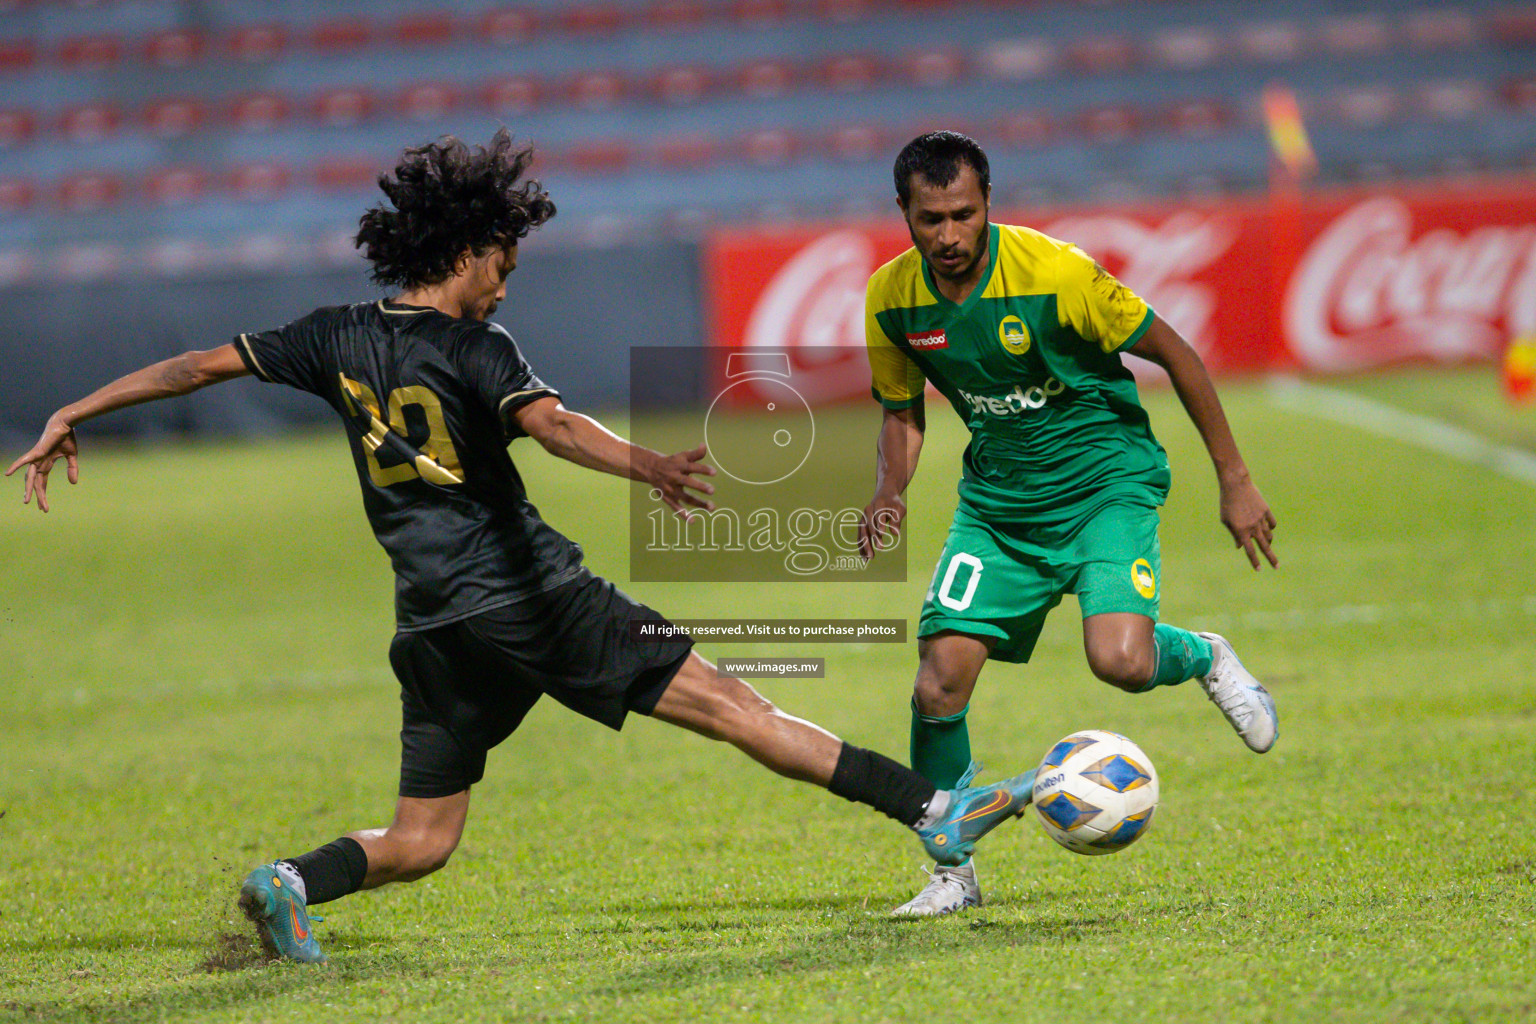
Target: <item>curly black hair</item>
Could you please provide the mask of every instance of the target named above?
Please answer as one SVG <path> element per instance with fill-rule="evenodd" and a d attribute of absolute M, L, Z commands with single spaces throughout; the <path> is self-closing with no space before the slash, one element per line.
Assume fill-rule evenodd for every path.
<path fill-rule="evenodd" d="M 377 284 L 407 289 L 440 283 L 451 276 L 457 259 L 467 250 L 477 256 L 513 243 L 553 217 L 557 209 L 538 180 L 519 181 L 533 158 L 532 145 L 517 146 L 506 128 L 498 130 L 488 146 L 470 147 L 453 136 L 406 150 L 391 174 L 381 175 L 377 182 L 394 208 L 381 203 L 363 214 L 355 241 L 371 265 L 370 276 Z"/>
<path fill-rule="evenodd" d="M 970 138 L 958 132 L 943 130 L 920 135 L 907 144 L 899 154 L 893 168 L 894 185 L 903 208 L 911 201 L 912 175 L 919 175 L 928 182 L 942 188 L 955 181 L 962 163 L 969 165 L 976 173 L 984 195 L 990 190 L 990 172 L 988 160 L 980 145 Z"/>

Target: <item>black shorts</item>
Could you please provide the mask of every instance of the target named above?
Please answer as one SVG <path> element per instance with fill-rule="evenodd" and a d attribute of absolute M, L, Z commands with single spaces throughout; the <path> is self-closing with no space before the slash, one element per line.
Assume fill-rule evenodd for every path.
<path fill-rule="evenodd" d="M 403 690 L 402 760 L 399 795 L 433 799 L 462 791 L 483 778 L 487 752 L 512 734 L 541 695 L 547 694 L 574 711 L 618 730 L 629 712 L 649 714 L 692 649 L 688 638 L 646 643 L 631 637 L 631 621 L 667 622 L 660 614 L 628 597 L 609 582 L 584 569 L 576 578 L 546 592 L 434 629 L 396 633 L 389 656 Z"/>

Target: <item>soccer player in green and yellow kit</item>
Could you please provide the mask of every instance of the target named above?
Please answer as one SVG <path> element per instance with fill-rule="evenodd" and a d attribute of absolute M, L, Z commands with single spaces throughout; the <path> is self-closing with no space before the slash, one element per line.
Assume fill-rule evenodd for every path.
<path fill-rule="evenodd" d="M 885 409 L 878 446 L 876 493 L 865 512 L 861 543 L 870 558 L 906 512 L 902 496 L 915 470 L 923 441 L 925 380 L 945 396 L 972 433 L 963 458 L 958 507 L 922 610 L 918 632 L 920 661 L 912 701 L 911 766 L 942 790 L 974 775 L 965 713 L 984 661 L 1028 662 L 1048 612 L 1066 592 L 1078 595 L 1088 666 L 1099 679 L 1133 693 L 1196 678 L 1250 748 L 1264 753 L 1278 736 L 1274 703 L 1223 638 L 1157 622 L 1160 590 L 1158 512 L 1170 485 L 1169 467 L 1119 353 L 1130 352 L 1164 368 L 1211 455 L 1220 483 L 1221 518 L 1256 570 L 1262 556 L 1277 567 L 1271 544 L 1276 519 L 1250 478 L 1205 368 L 1195 351 L 1139 298 L 1076 247 L 1027 228 L 989 223 L 990 174 L 986 155 L 974 141 L 951 131 L 917 137 L 900 153 L 893 169 L 898 201 L 915 245 L 873 273 L 867 289 L 866 339 L 875 395 Z M 974 864 L 938 868 L 918 896 L 894 911 L 899 917 L 947 914 L 981 902 Z"/>

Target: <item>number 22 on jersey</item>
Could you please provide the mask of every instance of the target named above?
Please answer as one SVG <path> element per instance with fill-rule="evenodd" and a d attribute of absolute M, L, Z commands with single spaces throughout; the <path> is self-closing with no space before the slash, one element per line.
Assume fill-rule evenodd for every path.
<path fill-rule="evenodd" d="M 414 385 L 395 389 L 388 395 L 388 424 L 382 419 L 381 407 L 374 393 L 367 385 L 339 375 L 343 400 L 362 436 L 371 483 L 383 487 L 418 478 L 442 486 L 460 485 L 465 481 L 445 419 L 441 403 L 436 394 L 424 386 Z M 411 406 L 421 409 L 429 432 L 426 440 L 418 446 L 411 443 L 404 409 Z M 381 446 L 402 457 L 401 463 L 387 467 L 381 466 L 377 454 Z"/>

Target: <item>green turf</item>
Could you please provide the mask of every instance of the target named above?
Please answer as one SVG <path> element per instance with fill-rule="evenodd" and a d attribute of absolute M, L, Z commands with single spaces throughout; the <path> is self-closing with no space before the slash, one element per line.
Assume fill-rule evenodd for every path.
<path fill-rule="evenodd" d="M 1536 694 L 1536 489 L 1420 450 L 1275 410 L 1258 383 L 1225 388 L 1236 431 L 1279 518 L 1280 572 L 1253 574 L 1217 524 L 1213 483 L 1197 438 L 1165 391 L 1147 397 L 1176 473 L 1163 531 L 1165 619 L 1229 632 L 1278 697 L 1284 727 L 1274 753 L 1250 755 L 1193 686 L 1127 697 L 1089 678 L 1070 601 L 1050 621 L 1033 666 L 988 668 L 970 719 L 977 754 L 999 773 L 1031 765 L 1056 738 L 1080 726 L 1122 730 L 1143 745 L 1162 772 L 1163 802 L 1148 838 L 1118 856 L 1084 859 L 1057 848 L 1029 818 L 987 840 L 980 863 L 989 904 L 960 918 L 898 924 L 884 915 L 922 880 L 916 841 L 876 814 L 768 775 L 732 751 L 642 720 L 616 735 L 545 703 L 492 759 L 461 848 L 443 874 L 324 907 L 317 933 L 335 960 L 323 970 L 254 964 L 230 897 L 248 866 L 386 821 L 393 794 L 398 709 L 386 661 L 391 591 L 387 562 L 366 531 L 348 457 L 336 434 L 257 443 L 86 450 L 79 487 L 56 483 L 49 517 L 17 506 L 0 513 L 0 608 L 7 672 L 0 708 L 0 1020 L 341 1020 L 1182 1021 L 1514 1021 L 1536 1016 Z M 912 500 L 913 573 L 905 585 L 635 585 L 632 592 L 674 616 L 914 616 L 951 509 L 960 434 L 948 415 L 936 415 Z M 826 656 L 828 679 L 764 683 L 775 700 L 859 742 L 905 757 L 911 646 L 780 648 Z M 525 441 L 515 447 L 536 502 L 611 577 L 625 577 L 624 483 L 556 462 Z M 1342 385 L 1434 415 L 1426 395 L 1509 444 L 1531 436 L 1529 413 L 1505 410 L 1486 370 L 1343 381 Z M 767 648 L 712 647 L 706 654 L 771 653 Z"/>

